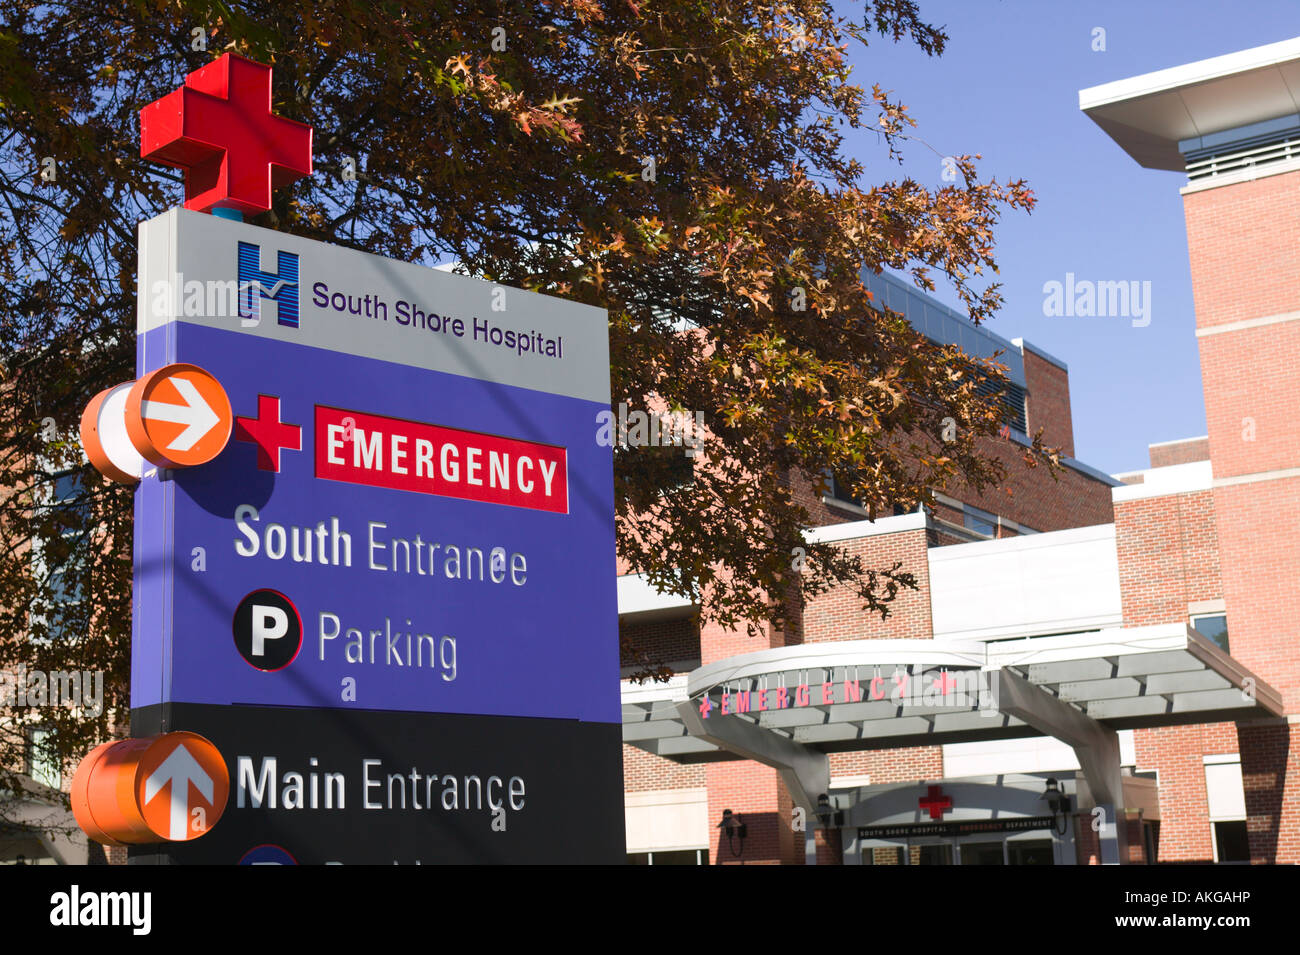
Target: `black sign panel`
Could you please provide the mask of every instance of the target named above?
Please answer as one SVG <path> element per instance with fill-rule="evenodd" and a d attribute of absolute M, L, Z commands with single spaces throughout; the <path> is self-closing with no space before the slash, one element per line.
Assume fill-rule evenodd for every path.
<path fill-rule="evenodd" d="M 1050 816 L 1036 817 L 1018 817 L 997 819 L 967 820 L 939 823 L 927 823 L 864 827 L 858 829 L 858 839 L 875 839 L 933 835 L 948 836 L 961 836 L 985 833 L 1052 829 L 1056 820 Z"/>
<path fill-rule="evenodd" d="M 265 864 L 621 863 L 625 860 L 620 725 L 568 720 L 383 711 L 176 704 L 160 704 L 132 711 L 133 736 L 185 729 L 210 739 L 225 757 L 230 776 L 230 799 L 223 816 L 211 831 L 192 842 L 131 848 L 132 863 Z"/>

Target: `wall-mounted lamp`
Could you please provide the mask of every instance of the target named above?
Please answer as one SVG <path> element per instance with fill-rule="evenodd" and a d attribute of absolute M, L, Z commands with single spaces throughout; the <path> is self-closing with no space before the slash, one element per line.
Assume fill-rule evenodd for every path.
<path fill-rule="evenodd" d="M 844 826 L 844 812 L 835 807 L 827 794 L 823 793 L 818 798 L 815 813 L 822 827 L 827 828 L 834 827 L 838 828 Z"/>
<path fill-rule="evenodd" d="M 1046 789 L 1040 798 L 1046 800 L 1058 834 L 1064 835 L 1068 827 L 1068 816 L 1072 808 L 1072 803 L 1069 795 L 1060 790 L 1058 782 L 1055 778 L 1048 778 L 1046 782 Z M 1060 820 L 1059 826 L 1055 820 L 1059 814 Z"/>
<path fill-rule="evenodd" d="M 729 809 L 723 809 L 722 819 L 717 826 L 726 836 L 730 852 L 733 857 L 739 858 L 743 852 L 743 842 L 747 835 L 747 826 L 740 814 L 735 814 Z"/>

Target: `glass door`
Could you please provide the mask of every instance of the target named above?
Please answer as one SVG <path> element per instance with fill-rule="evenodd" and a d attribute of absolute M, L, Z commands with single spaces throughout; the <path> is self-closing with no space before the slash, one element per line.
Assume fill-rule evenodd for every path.
<path fill-rule="evenodd" d="M 963 842 L 960 846 L 960 864 L 964 866 L 969 865 L 1005 865 L 1005 839 L 996 841 L 978 841 Z"/>
<path fill-rule="evenodd" d="M 931 837 L 893 840 L 870 840 L 861 849 L 863 865 L 952 865 L 954 855 L 952 839 L 936 839 Z"/>

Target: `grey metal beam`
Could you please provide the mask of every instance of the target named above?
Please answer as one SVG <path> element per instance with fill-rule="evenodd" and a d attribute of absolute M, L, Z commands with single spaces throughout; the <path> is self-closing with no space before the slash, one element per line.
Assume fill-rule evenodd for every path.
<path fill-rule="evenodd" d="M 695 704 L 689 700 L 678 704 L 678 712 L 689 731 L 696 738 L 777 769 L 794 801 L 809 813 L 815 812 L 818 796 L 830 790 L 829 759 L 825 753 L 819 753 L 771 731 L 741 720 L 716 718 L 709 720 L 702 718 Z"/>
<path fill-rule="evenodd" d="M 898 736 L 912 736 L 924 734 L 929 734 L 933 732 L 933 724 L 930 720 L 923 717 L 900 717 L 890 720 L 882 720 L 870 721 L 862 724 L 862 734 L 864 738 L 880 739 Z"/>
<path fill-rule="evenodd" d="M 1027 676 L 1030 682 L 1037 684 L 1058 683 L 1110 678 L 1114 673 L 1114 666 L 1108 659 L 1100 658 L 1038 664 L 1030 664 L 1027 669 Z"/>
<path fill-rule="evenodd" d="M 1075 707 L 1004 669 L 1000 674 L 1000 709 L 1017 716 L 1039 731 L 1062 740 L 1073 748 L 1097 804 L 1107 805 L 1112 813 L 1123 806 L 1123 788 L 1118 734 Z M 1120 825 L 1102 831 L 1102 860 L 1118 862 L 1125 856 L 1126 826 Z"/>
<path fill-rule="evenodd" d="M 1089 716 L 1097 720 L 1159 715 L 1171 712 L 1171 702 L 1165 696 L 1147 696 L 1133 698 L 1095 701 L 1088 704 L 1087 711 Z"/>
<path fill-rule="evenodd" d="M 1201 710 L 1230 709 L 1237 709 L 1254 705 L 1254 701 L 1238 688 L 1231 687 L 1222 689 L 1180 693 L 1176 694 L 1173 699 L 1173 712 L 1185 712 Z M 1261 711 L 1261 715 L 1267 715 Z"/>
<path fill-rule="evenodd" d="M 682 736 L 688 734 L 687 730 L 680 721 L 658 720 L 640 723 L 623 723 L 622 736 L 624 741 L 630 743 L 634 741 Z"/>
<path fill-rule="evenodd" d="M 1169 673 L 1204 669 L 1204 663 L 1184 650 L 1173 650 L 1159 652 L 1130 654 L 1119 658 L 1117 676 L 1128 676 L 1142 674 Z"/>
<path fill-rule="evenodd" d="M 813 708 L 798 708 L 765 712 L 760 715 L 759 725 L 766 727 L 778 727 L 785 728 L 799 726 L 820 724 L 826 721 L 826 712 Z"/>
<path fill-rule="evenodd" d="M 654 751 L 657 755 L 668 757 L 679 755 L 688 755 L 701 753 L 716 752 L 718 747 L 706 741 L 688 735 L 683 737 L 664 738 L 653 741 Z"/>
<path fill-rule="evenodd" d="M 1146 682 L 1148 695 L 1158 695 L 1225 688 L 1230 685 L 1225 677 L 1211 669 L 1196 671 L 1189 671 L 1165 674 L 1154 674 L 1148 677 Z"/>
<path fill-rule="evenodd" d="M 1068 702 L 1077 702 L 1101 699 L 1135 697 L 1143 693 L 1142 682 L 1132 677 L 1067 683 L 1060 683 L 1057 693 L 1059 698 Z"/>

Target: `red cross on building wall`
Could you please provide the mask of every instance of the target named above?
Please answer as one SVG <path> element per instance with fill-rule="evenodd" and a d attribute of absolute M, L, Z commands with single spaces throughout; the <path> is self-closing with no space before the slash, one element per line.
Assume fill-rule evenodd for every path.
<path fill-rule="evenodd" d="M 944 813 L 952 808 L 952 801 L 950 797 L 941 794 L 941 786 L 931 784 L 928 788 L 928 795 L 918 800 L 919 808 L 928 810 L 931 820 L 942 820 Z"/>
<path fill-rule="evenodd" d="M 141 109 L 141 157 L 185 170 L 186 208 L 203 212 L 219 207 L 253 215 L 271 209 L 271 191 L 312 173 L 312 127 L 272 114 L 271 67 L 231 53 L 189 74 L 184 86 Z"/>

